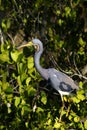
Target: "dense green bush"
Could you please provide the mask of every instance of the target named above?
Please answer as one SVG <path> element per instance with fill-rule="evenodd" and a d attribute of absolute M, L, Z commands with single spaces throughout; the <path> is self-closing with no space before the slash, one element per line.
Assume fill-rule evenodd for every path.
<path fill-rule="evenodd" d="M 87 129 L 87 83 L 87 68 L 86 70 L 87 64 L 87 43 L 86 20 L 86 16 L 85 11 L 87 7 L 87 2 L 79 0 L 73 0 L 67 1 L 69 0 L 59 1 L 61 0 L 56 1 L 52 0 L 48 1 L 44 0 L 37 0 L 33 1 L 27 0 L 24 1 L 20 0 L 19 1 L 15 0 L 0 0 L 0 15 L 2 16 L 0 22 L 0 83 L 0 130 L 56 130 L 54 129 L 63 130 L 68 130 L 72 129 L 77 130 L 83 130 Z M 25 48 L 22 50 L 18 50 L 17 46 L 28 41 L 32 39 L 32 37 L 36 37 L 42 40 L 44 44 L 44 51 L 43 58 L 41 58 L 41 65 L 45 67 L 45 68 L 50 67 L 54 67 L 59 70 L 66 73 L 74 79 L 79 85 L 81 89 L 74 95 L 68 98 L 64 97 L 66 107 L 61 113 L 62 105 L 60 95 L 51 88 L 48 88 L 51 86 L 46 86 L 46 81 L 43 80 L 36 70 L 34 66 L 34 58 L 33 60 L 34 48 Z M 60 114 L 62 115 L 62 119 L 60 123 L 59 120 Z M 68 107 L 70 109 L 68 112 Z"/>

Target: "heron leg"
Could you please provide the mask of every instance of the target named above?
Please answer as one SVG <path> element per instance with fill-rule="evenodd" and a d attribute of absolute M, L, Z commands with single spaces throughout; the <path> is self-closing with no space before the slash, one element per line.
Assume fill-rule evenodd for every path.
<path fill-rule="evenodd" d="M 61 122 L 63 114 L 63 111 L 65 106 L 64 102 L 63 97 L 61 94 L 62 106 L 61 111 L 59 119 L 59 122 Z"/>
<path fill-rule="evenodd" d="M 69 101 L 69 105 L 67 110 L 66 117 L 68 117 L 70 111 L 71 105 Z"/>
<path fill-rule="evenodd" d="M 63 114 L 64 108 L 66 108 L 64 101 L 64 98 L 61 94 L 62 106 L 60 115 L 59 120 L 59 122 L 61 122 Z M 70 111 L 71 105 L 70 103 L 67 109 L 66 116 L 67 118 L 68 116 Z"/>

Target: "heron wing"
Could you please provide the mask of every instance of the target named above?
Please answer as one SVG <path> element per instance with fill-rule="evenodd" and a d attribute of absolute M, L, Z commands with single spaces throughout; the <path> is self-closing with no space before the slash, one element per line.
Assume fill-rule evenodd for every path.
<path fill-rule="evenodd" d="M 56 70 L 57 69 L 50 69 L 49 72 L 49 78 L 51 82 L 53 87 L 58 91 L 66 92 L 66 95 L 71 92 L 72 92 L 77 89 L 79 88 L 70 77 L 65 74 L 61 72 Z"/>

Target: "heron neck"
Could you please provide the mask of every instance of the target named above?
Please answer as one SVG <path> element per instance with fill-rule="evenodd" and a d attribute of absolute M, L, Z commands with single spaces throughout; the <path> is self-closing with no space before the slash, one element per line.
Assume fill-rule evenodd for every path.
<path fill-rule="evenodd" d="M 41 67 L 40 63 L 40 59 L 42 52 L 40 51 L 38 52 L 36 52 L 34 57 L 35 61 L 34 59 L 35 63 L 35 66 L 40 75 L 45 79 L 48 80 L 48 70 L 43 68 L 44 67 Z"/>

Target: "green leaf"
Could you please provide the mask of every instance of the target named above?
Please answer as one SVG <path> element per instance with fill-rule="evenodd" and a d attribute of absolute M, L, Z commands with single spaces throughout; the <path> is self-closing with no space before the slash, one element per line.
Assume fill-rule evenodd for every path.
<path fill-rule="evenodd" d="M 81 121 L 80 120 L 80 119 L 77 115 L 75 118 L 74 116 L 74 121 L 77 122 Z"/>
<path fill-rule="evenodd" d="M 15 97 L 15 106 L 17 107 L 20 103 L 20 97 Z"/>
<path fill-rule="evenodd" d="M 22 53 L 16 50 L 11 52 L 11 57 L 13 61 L 18 62 L 18 60 L 22 57 Z"/>
<path fill-rule="evenodd" d="M 69 117 L 69 120 L 72 120 L 73 116 L 72 118 L 72 115 L 69 115 L 68 119 Z"/>
<path fill-rule="evenodd" d="M 5 62 L 6 62 L 10 63 L 9 52 L 8 51 L 4 51 L 1 55 L 0 53 L 0 61 Z"/>
<path fill-rule="evenodd" d="M 6 25 L 7 29 L 9 29 L 11 25 L 11 21 L 12 20 L 8 19 Z"/>
<path fill-rule="evenodd" d="M 61 127 L 61 123 L 59 121 L 58 123 L 58 118 L 56 117 L 54 125 L 54 128 L 59 129 Z"/>
<path fill-rule="evenodd" d="M 83 47 L 85 47 L 86 43 L 82 38 L 83 37 L 80 37 L 78 43 Z"/>
<path fill-rule="evenodd" d="M 53 32 L 52 28 L 49 28 L 49 35 L 51 38 L 52 41 L 53 39 Z"/>
<path fill-rule="evenodd" d="M 9 83 L 5 81 L 5 82 L 2 83 L 2 86 L 4 91 L 9 87 Z"/>
<path fill-rule="evenodd" d="M 4 28 L 7 32 L 7 28 L 5 23 L 3 19 L 2 24 L 2 28 Z"/>
<path fill-rule="evenodd" d="M 69 7 L 65 7 L 65 13 L 66 17 L 71 16 L 71 8 Z"/>
<path fill-rule="evenodd" d="M 25 73 L 26 71 L 26 63 L 25 65 L 22 61 L 22 63 L 18 63 L 17 65 L 18 69 L 18 73 L 21 74 Z"/>
<path fill-rule="evenodd" d="M 59 45 L 61 49 L 64 44 L 64 41 L 60 40 Z"/>
<path fill-rule="evenodd" d="M 83 84 L 83 82 L 81 80 L 79 83 L 80 88 L 82 88 Z"/>
<path fill-rule="evenodd" d="M 37 113 L 41 112 L 45 112 L 43 111 L 45 110 L 40 107 L 37 107 L 36 111 Z"/>
<path fill-rule="evenodd" d="M 27 19 L 25 18 L 24 17 L 23 21 L 26 25 L 27 22 Z"/>
<path fill-rule="evenodd" d="M 54 125 L 54 129 L 55 127 L 56 129 L 61 127 L 61 123 L 56 122 Z"/>
<path fill-rule="evenodd" d="M 31 77 L 28 77 L 26 80 L 26 84 L 28 87 L 30 80 L 31 82 Z"/>
<path fill-rule="evenodd" d="M 5 30 L 3 31 L 7 31 L 10 27 L 11 25 L 11 20 L 9 19 L 3 19 L 2 22 L 2 28 Z"/>
<path fill-rule="evenodd" d="M 81 95 L 85 93 L 84 90 L 78 90 L 77 93 L 78 96 L 80 94 Z"/>
<path fill-rule="evenodd" d="M 4 130 L 5 128 L 5 126 L 4 125 L 0 125 L 0 130 Z"/>
<path fill-rule="evenodd" d="M 26 105 L 24 105 L 22 106 L 21 115 L 24 115 L 25 113 L 28 114 L 30 110 L 28 106 Z"/>
<path fill-rule="evenodd" d="M 28 94 L 30 96 L 34 96 L 35 92 L 36 94 L 36 89 L 30 86 L 29 85 Z"/>
<path fill-rule="evenodd" d="M 24 105 L 26 104 L 25 100 L 23 99 L 22 98 L 21 104 Z"/>
<path fill-rule="evenodd" d="M 59 16 L 61 13 L 59 9 L 56 11 L 56 15 Z"/>
<path fill-rule="evenodd" d="M 73 102 L 78 103 L 81 101 L 79 99 L 75 97 L 71 97 L 71 100 L 72 98 Z"/>
<path fill-rule="evenodd" d="M 29 122 L 25 122 L 26 129 L 27 127 L 28 129 L 28 126 Z"/>
<path fill-rule="evenodd" d="M 47 102 L 47 100 L 46 93 L 43 91 L 41 93 L 41 101 L 45 106 Z"/>
<path fill-rule="evenodd" d="M 83 101 L 85 98 L 85 96 L 81 94 L 78 94 L 77 96 L 79 100 Z"/>
<path fill-rule="evenodd" d="M 50 120 L 49 118 L 46 123 L 48 125 L 50 125 L 52 122 L 51 118 Z"/>
<path fill-rule="evenodd" d="M 22 84 L 21 80 L 20 75 L 17 77 L 17 81 L 19 85 L 19 86 L 23 85 Z M 22 87 L 20 87 L 20 88 L 21 88 Z"/>
<path fill-rule="evenodd" d="M 61 19 L 60 20 L 59 18 L 58 23 L 60 26 L 63 24 L 63 20 Z"/>
<path fill-rule="evenodd" d="M 84 128 L 87 129 L 87 119 L 84 123 Z"/>
<path fill-rule="evenodd" d="M 8 94 L 12 94 L 13 92 L 13 86 L 9 86 L 5 89 L 5 93 Z"/>
<path fill-rule="evenodd" d="M 27 75 L 26 73 L 22 73 L 20 76 L 20 77 L 22 83 L 25 79 L 26 81 Z"/>
<path fill-rule="evenodd" d="M 28 60 L 28 69 L 29 69 L 33 68 L 34 64 L 34 60 L 33 57 L 30 57 L 26 60 Z"/>

